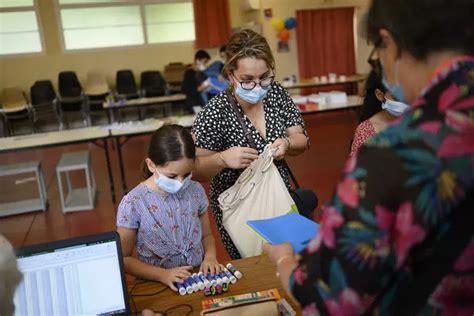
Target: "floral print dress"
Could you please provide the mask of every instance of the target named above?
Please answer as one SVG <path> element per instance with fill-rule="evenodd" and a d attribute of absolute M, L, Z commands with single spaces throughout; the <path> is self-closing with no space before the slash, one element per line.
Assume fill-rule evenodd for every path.
<path fill-rule="evenodd" d="M 474 57 L 463 57 L 452 61 L 435 74 L 430 84 L 408 112 L 392 125 L 366 142 L 355 156 L 351 157 L 346 164 L 343 177 L 334 196 L 324 210 L 319 234 L 308 245 L 301 255 L 299 264 L 290 277 L 290 285 L 293 294 L 302 305 L 304 315 L 359 315 L 369 311 L 381 315 L 392 315 L 396 300 L 405 289 L 396 282 L 389 293 L 383 291 L 395 275 L 408 281 L 412 272 L 411 250 L 423 248 L 426 236 L 441 236 L 451 223 L 448 216 L 472 191 L 474 184 Z M 423 315 L 474 315 L 474 235 L 452 266 L 451 271 L 442 279 L 418 314 Z"/>
<path fill-rule="evenodd" d="M 202 243 L 202 230 L 200 218 L 207 211 L 208 201 L 203 187 L 198 182 L 192 181 L 186 188 L 175 194 L 169 194 L 165 192 L 157 192 L 153 190 L 144 183 L 140 183 L 123 198 L 118 208 L 117 217 L 117 227 L 121 227 L 136 230 L 136 250 L 140 261 L 166 269 L 189 265 L 198 267 L 202 262 L 204 255 L 204 251 Z"/>

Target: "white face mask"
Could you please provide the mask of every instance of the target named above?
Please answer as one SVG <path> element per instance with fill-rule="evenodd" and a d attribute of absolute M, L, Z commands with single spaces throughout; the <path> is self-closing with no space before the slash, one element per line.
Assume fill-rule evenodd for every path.
<path fill-rule="evenodd" d="M 198 63 L 197 65 L 197 69 L 200 71 L 202 71 L 206 70 L 206 65 L 201 63 Z"/>
<path fill-rule="evenodd" d="M 387 99 L 382 104 L 382 108 L 388 112 L 393 116 L 399 117 L 400 116 L 409 108 L 409 105 L 402 102 L 395 101 Z"/>
<path fill-rule="evenodd" d="M 191 180 L 192 174 L 189 174 L 181 183 L 180 181 L 175 179 L 171 179 L 157 172 L 158 174 L 158 178 L 155 177 L 154 181 L 157 186 L 164 191 L 168 193 L 173 194 L 177 193 L 185 189 L 189 186 Z"/>

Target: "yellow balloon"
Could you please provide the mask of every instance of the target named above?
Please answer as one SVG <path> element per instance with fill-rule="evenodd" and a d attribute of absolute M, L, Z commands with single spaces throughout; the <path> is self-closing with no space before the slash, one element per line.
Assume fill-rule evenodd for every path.
<path fill-rule="evenodd" d="M 282 18 L 278 17 L 274 17 L 271 21 L 271 23 L 274 28 L 277 32 L 281 31 L 284 27 L 284 22 Z"/>

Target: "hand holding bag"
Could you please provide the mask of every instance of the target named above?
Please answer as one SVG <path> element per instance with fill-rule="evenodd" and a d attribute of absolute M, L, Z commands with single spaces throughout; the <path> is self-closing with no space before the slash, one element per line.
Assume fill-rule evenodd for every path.
<path fill-rule="evenodd" d="M 223 225 L 243 258 L 262 254 L 263 248 L 263 240 L 258 237 L 254 232 L 247 228 L 246 221 L 252 220 L 266 219 L 282 215 L 292 211 L 297 211 L 295 203 L 292 199 L 277 168 L 273 162 L 273 154 L 274 150 L 268 145 L 263 153 L 241 174 L 234 185 L 219 196 L 218 201 L 223 214 Z"/>

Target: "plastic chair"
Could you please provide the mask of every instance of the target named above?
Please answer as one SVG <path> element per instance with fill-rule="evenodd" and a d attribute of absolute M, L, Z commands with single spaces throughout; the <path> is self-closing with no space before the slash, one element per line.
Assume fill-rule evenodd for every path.
<path fill-rule="evenodd" d="M 141 89 L 143 97 L 151 97 L 162 96 L 167 94 L 167 83 L 164 79 L 159 71 L 145 71 L 141 73 Z"/>
<path fill-rule="evenodd" d="M 47 119 L 53 116 L 55 120 L 59 122 L 59 116 L 57 102 L 57 96 L 52 84 L 51 80 L 42 80 L 40 81 L 36 81 L 32 87 L 31 85 L 30 92 L 31 102 L 33 114 L 33 120 L 34 124 L 35 132 L 39 131 L 38 123 L 40 119 Z"/>
<path fill-rule="evenodd" d="M 115 97 L 118 102 L 126 102 L 126 100 L 135 99 L 139 98 L 140 96 L 136 82 L 132 70 L 119 70 L 116 74 L 116 93 Z M 139 120 L 143 119 L 142 118 L 142 112 L 140 108 L 132 109 L 132 111 L 136 111 Z M 121 121 L 122 119 L 122 111 L 118 111 L 118 120 Z M 122 109 L 127 111 L 130 109 Z"/>
<path fill-rule="evenodd" d="M 97 71 L 92 70 L 87 73 L 87 79 L 86 83 L 85 92 L 86 97 L 90 113 L 90 115 L 101 114 L 104 112 L 104 108 L 103 105 L 111 95 L 110 89 L 104 74 Z M 110 116 L 108 111 L 105 111 L 107 115 L 108 122 L 110 123 Z"/>
<path fill-rule="evenodd" d="M 75 72 L 71 71 L 64 71 L 59 73 L 58 79 L 59 93 L 59 103 L 60 125 L 60 129 L 63 129 L 64 125 L 64 118 L 65 112 L 81 112 L 83 118 L 83 122 L 85 126 L 90 126 L 89 110 L 85 101 L 85 97 L 80 83 Z"/>
<path fill-rule="evenodd" d="M 187 66 L 181 62 L 172 62 L 165 66 L 164 71 L 164 77 L 168 83 L 169 85 L 169 89 L 171 93 L 179 93 L 181 90 L 181 85 L 184 74 L 187 68 Z"/>
<path fill-rule="evenodd" d="M 136 82 L 132 70 L 119 70 L 116 74 L 116 90 L 118 98 L 133 99 L 138 98 L 139 94 Z"/>
<path fill-rule="evenodd" d="M 31 131 L 34 132 L 33 116 L 32 112 L 31 107 L 28 103 L 23 91 L 19 87 L 7 88 L 2 90 L 1 105 L 2 103 L 2 112 L 5 124 L 5 135 L 13 135 L 13 123 L 21 121 L 28 120 L 31 125 Z"/>

